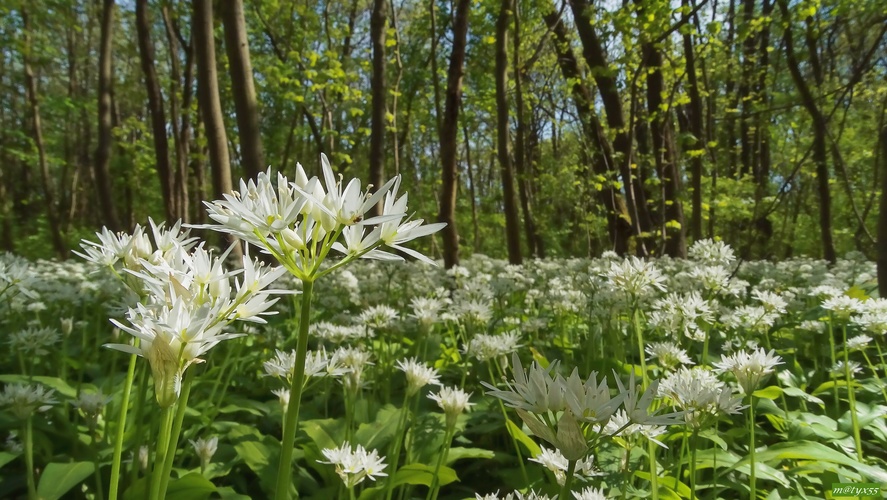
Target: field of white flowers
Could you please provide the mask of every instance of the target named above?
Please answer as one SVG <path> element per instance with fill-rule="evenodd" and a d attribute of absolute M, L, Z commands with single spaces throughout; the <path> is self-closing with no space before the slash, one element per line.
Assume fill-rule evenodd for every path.
<path fill-rule="evenodd" d="M 853 254 L 830 268 L 825 261 L 739 262 L 726 244 L 706 240 L 694 243 L 688 260 L 641 260 L 606 254 L 599 258 L 537 261 L 518 266 L 476 255 L 447 270 L 402 244 L 440 229 L 407 218 L 406 196 L 398 197 L 396 178 L 373 197 L 328 175 L 324 180 L 258 178 L 227 200 L 209 205 L 216 229 L 250 241 L 248 256 L 212 250 L 180 228 L 151 224 L 130 234 L 100 233 L 77 260 L 32 262 L 10 255 L 0 256 L 0 324 L 3 334 L 0 404 L 0 498 L 180 499 L 301 498 L 411 499 L 416 498 L 652 498 L 657 499 L 830 498 L 833 483 L 887 484 L 887 388 L 884 383 L 887 299 L 873 297 L 875 265 Z M 367 213 L 379 201 L 384 206 L 381 216 Z"/>

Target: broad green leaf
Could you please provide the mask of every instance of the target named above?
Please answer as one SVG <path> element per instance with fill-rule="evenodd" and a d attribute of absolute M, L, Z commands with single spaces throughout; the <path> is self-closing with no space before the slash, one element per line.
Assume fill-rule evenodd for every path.
<path fill-rule="evenodd" d="M 814 396 L 809 394 L 802 390 L 796 387 L 785 387 L 783 390 L 784 394 L 791 397 L 798 397 L 810 402 L 820 405 L 824 405 L 824 402 L 820 399 Z"/>
<path fill-rule="evenodd" d="M 371 423 L 361 424 L 354 435 L 354 443 L 361 444 L 368 449 L 380 449 L 386 445 L 395 436 L 403 411 L 388 403 L 378 411 L 376 415 L 375 422 Z"/>
<path fill-rule="evenodd" d="M 36 382 L 55 390 L 59 394 L 68 398 L 76 398 L 76 389 L 63 380 L 56 377 L 38 376 L 28 377 L 24 375 L 13 374 L 15 375 L 5 374 L 0 376 L 0 382 L 9 383 L 32 384 Z"/>
<path fill-rule="evenodd" d="M 299 423 L 300 430 L 306 434 L 315 444 L 319 450 L 335 448 L 341 445 L 344 440 L 344 419 L 316 419 L 302 422 Z"/>
<path fill-rule="evenodd" d="M 1 468 L 19 456 L 19 454 L 14 454 L 4 451 L 0 451 L 0 468 Z"/>
<path fill-rule="evenodd" d="M 404 466 L 399 469 L 392 479 L 393 488 L 403 484 L 431 486 L 434 475 L 434 468 L 424 464 L 410 464 Z M 438 473 L 439 485 L 443 486 L 458 480 L 457 474 L 452 468 L 442 465 Z"/>
<path fill-rule="evenodd" d="M 755 391 L 753 395 L 758 398 L 773 400 L 777 398 L 782 394 L 783 390 L 780 386 L 770 386 L 769 387 Z"/>
<path fill-rule="evenodd" d="M 452 447 L 448 452 L 446 460 L 446 464 L 449 465 L 461 459 L 492 459 L 495 455 L 493 451 L 481 448 Z"/>
<path fill-rule="evenodd" d="M 52 463 L 48 464 L 41 475 L 37 490 L 38 496 L 43 500 L 56 500 L 61 498 L 70 490 L 94 473 L 94 464 L 91 462 L 73 462 L 71 463 Z"/>
<path fill-rule="evenodd" d="M 165 498 L 167 500 L 202 500 L 208 498 L 212 493 L 216 492 L 216 488 L 213 483 L 203 477 L 196 471 L 178 479 L 171 479 L 167 491 Z"/>
<path fill-rule="evenodd" d="M 523 432 L 522 428 L 509 419 L 506 422 L 506 427 L 509 434 L 517 441 L 523 445 L 531 457 L 541 454 L 541 447 L 531 439 L 527 434 Z"/>
<path fill-rule="evenodd" d="M 672 476 L 657 476 L 658 479 L 660 498 L 690 498 L 690 488 L 685 484 Z M 639 470 L 634 472 L 635 476 L 643 480 L 649 481 L 651 476 L 649 472 Z"/>

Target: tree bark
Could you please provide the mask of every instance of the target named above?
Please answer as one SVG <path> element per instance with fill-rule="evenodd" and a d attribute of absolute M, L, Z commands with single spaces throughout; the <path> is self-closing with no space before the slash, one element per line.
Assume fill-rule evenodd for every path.
<path fill-rule="evenodd" d="M 471 0 L 458 0 L 455 12 L 453 27 L 453 42 L 448 72 L 444 111 L 439 132 L 440 152 L 442 167 L 442 186 L 438 222 L 444 222 L 448 225 L 442 230 L 443 252 L 445 267 L 449 268 L 459 264 L 459 238 L 455 218 L 458 180 L 457 157 L 458 116 L 461 102 L 461 90 L 464 73 L 464 64 L 466 49 L 468 25 L 468 17 Z"/>
<path fill-rule="evenodd" d="M 699 81 L 696 73 L 694 44 L 690 32 L 686 31 L 682 35 L 685 61 L 685 69 L 688 79 L 689 109 L 689 129 L 693 137 L 687 141 L 687 155 L 690 159 L 691 167 L 691 214 L 690 231 L 692 238 L 696 241 L 702 239 L 702 185 L 704 145 L 703 110 Z M 682 7 L 689 8 L 689 0 L 682 0 Z"/>
<path fill-rule="evenodd" d="M 632 147 L 629 126 L 624 115 L 622 100 L 617 87 L 616 79 L 608 63 L 604 47 L 593 26 L 587 12 L 588 5 L 585 0 L 570 0 L 570 4 L 583 50 L 583 54 L 597 85 L 604 107 L 608 126 L 615 135 L 613 142 L 613 148 L 624 185 L 625 199 L 631 219 L 634 236 L 638 237 L 643 233 L 650 234 L 652 230 L 652 224 L 643 189 L 637 177 L 631 173 L 632 155 Z M 639 237 L 637 252 L 641 255 L 646 255 L 647 251 Z"/>
<path fill-rule="evenodd" d="M 384 184 L 385 148 L 385 139 L 387 124 L 386 40 L 387 0 L 373 0 L 373 7 L 371 18 L 370 36 L 372 45 L 371 108 L 371 124 L 368 183 L 372 185 L 374 190 Z M 372 214 L 381 215 L 382 202 L 372 209 Z"/>
<path fill-rule="evenodd" d="M 225 39 L 225 47 L 228 58 L 232 92 L 234 102 L 241 156 L 241 163 L 246 177 L 253 179 L 266 168 L 259 124 L 259 114 L 246 29 L 243 4 L 243 0 L 225 0 L 220 3 Z"/>
<path fill-rule="evenodd" d="M 523 216 L 525 234 L 530 255 L 536 258 L 545 258 L 544 246 L 537 229 L 531 206 L 526 165 L 528 157 L 525 144 L 526 126 L 523 92 L 524 69 L 521 65 L 521 44 L 519 3 L 515 1 L 514 6 L 513 69 L 515 84 L 516 127 L 514 145 L 514 163 L 517 179 L 518 194 Z"/>
<path fill-rule="evenodd" d="M 141 67 L 144 75 L 148 101 L 148 106 L 151 118 L 155 161 L 164 205 L 165 219 L 171 223 L 179 218 L 173 197 L 174 173 L 170 163 L 168 139 L 166 129 L 166 120 L 164 103 L 154 64 L 154 48 L 151 39 L 151 26 L 148 16 L 148 0 L 136 0 L 135 7 L 136 25 Z"/>
<path fill-rule="evenodd" d="M 881 166 L 880 183 L 881 193 L 879 205 L 879 211 L 877 231 L 878 250 L 877 253 L 877 270 L 879 297 L 887 297 L 887 125 L 881 129 L 879 140 L 881 151 Z"/>
<path fill-rule="evenodd" d="M 500 166 L 501 178 L 503 190 L 503 205 L 505 217 L 505 227 L 508 257 L 511 264 L 519 265 L 522 261 L 520 238 L 520 221 L 515 196 L 513 167 L 509 147 L 509 116 L 507 90 L 508 68 L 507 37 L 511 5 L 511 0 L 502 0 L 496 24 L 495 57 L 495 92 L 497 123 L 497 155 Z"/>
<path fill-rule="evenodd" d="M 189 218 L 188 182 L 188 160 L 190 155 L 191 121 L 191 108 L 194 58 L 192 47 L 190 43 L 185 47 L 185 66 L 184 83 L 181 82 L 181 72 L 179 54 L 182 49 L 178 33 L 171 16 L 168 5 L 164 4 L 161 10 L 170 51 L 170 120 L 175 152 L 176 164 L 173 187 L 173 198 L 177 215 L 185 220 Z M 179 99 L 179 90 L 181 86 L 181 106 Z"/>
<path fill-rule="evenodd" d="M 813 159 L 816 166 L 816 173 L 819 196 L 819 220 L 823 249 L 823 257 L 831 263 L 835 263 L 837 258 L 833 239 L 831 219 L 831 197 L 830 193 L 827 143 L 827 123 L 826 118 L 817 105 L 816 99 L 806 81 L 801 73 L 799 63 L 794 51 L 794 41 L 792 32 L 791 15 L 788 8 L 787 0 L 777 0 L 785 22 L 783 38 L 789 71 L 800 95 L 802 103 L 812 117 L 814 134 L 813 145 Z"/>
<path fill-rule="evenodd" d="M 198 99 L 204 126 L 212 173 L 213 196 L 217 199 L 221 199 L 223 195 L 232 191 L 232 181 L 227 139 L 219 96 L 218 79 L 216 68 L 215 45 L 213 34 L 213 19 L 212 0 L 194 0 L 192 20 L 192 37 L 196 52 L 198 83 Z M 240 252 L 240 245 L 236 246 L 235 252 Z"/>
<path fill-rule="evenodd" d="M 557 54 L 559 66 L 565 82 L 571 82 L 571 91 L 578 116 L 583 128 L 583 133 L 598 150 L 597 154 L 590 154 L 586 148 L 581 148 L 581 158 L 583 163 L 592 167 L 594 175 L 603 179 L 596 193 L 605 210 L 608 223 L 608 230 L 612 247 L 618 254 L 623 255 L 629 251 L 629 241 L 633 231 L 630 216 L 622 195 L 612 186 L 617 173 L 611 145 L 607 139 L 603 127 L 594 111 L 594 100 L 591 91 L 585 83 L 580 72 L 578 62 L 573 52 L 564 26 L 556 12 L 550 12 L 544 16 L 545 23 L 554 34 L 553 43 Z M 556 145 L 558 141 L 552 140 L 553 154 L 557 158 Z"/>
<path fill-rule="evenodd" d="M 98 88 L 98 141 L 95 155 L 94 170 L 96 188 L 104 223 L 111 231 L 119 231 L 121 227 L 115 206 L 111 180 L 109 171 L 112 145 L 112 131 L 113 127 L 112 114 L 112 80 L 113 76 L 112 41 L 115 4 L 114 0 L 103 0 L 101 34 L 99 53 Z"/>
<path fill-rule="evenodd" d="M 31 28 L 27 11 L 23 7 L 21 13 L 23 25 L 23 66 L 27 97 L 31 113 L 32 136 L 38 155 L 38 162 L 41 178 L 44 202 L 53 246 L 57 255 L 61 259 L 66 259 L 68 252 L 67 245 L 61 232 L 49 169 L 45 143 L 43 135 L 36 79 L 31 66 Z"/>

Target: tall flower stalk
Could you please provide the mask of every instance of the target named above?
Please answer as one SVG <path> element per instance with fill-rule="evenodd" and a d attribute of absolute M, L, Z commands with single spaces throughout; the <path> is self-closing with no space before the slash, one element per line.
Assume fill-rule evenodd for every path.
<path fill-rule="evenodd" d="M 304 378 L 314 284 L 317 280 L 359 258 L 400 261 L 402 257 L 383 250 L 387 247 L 428 263 L 434 263 L 431 259 L 402 245 L 416 238 L 434 233 L 444 227 L 443 223 L 423 225 L 424 220 L 410 220 L 407 214 L 407 195 L 397 196 L 401 176 L 396 176 L 373 192 L 362 190 L 360 181 L 354 178 L 345 185 L 341 177 L 337 180 L 326 156 L 321 154 L 323 181 L 316 177 L 309 179 L 299 163 L 293 183 L 281 174 L 277 174 L 275 186 L 270 170 L 249 181 L 241 181 L 239 192 L 225 195 L 225 199 L 206 203 L 209 217 L 219 224 L 204 226 L 240 238 L 273 256 L 285 269 L 302 283 L 300 322 L 297 340 L 295 372 L 291 382 L 290 397 L 285 417 L 275 495 L 277 500 L 290 498 L 292 483 L 292 457 Z M 333 250 L 342 257 L 330 265 L 322 267 Z M 368 216 L 368 211 L 381 204 L 380 215 Z"/>

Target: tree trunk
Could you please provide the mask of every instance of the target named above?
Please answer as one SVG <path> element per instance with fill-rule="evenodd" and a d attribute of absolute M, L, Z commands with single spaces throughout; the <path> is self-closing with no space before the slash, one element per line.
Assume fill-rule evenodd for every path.
<path fill-rule="evenodd" d="M 151 26 L 148 16 L 148 0 L 136 0 L 135 7 L 136 25 L 141 67 L 144 74 L 148 101 L 148 106 L 151 118 L 156 168 L 159 177 L 161 192 L 164 204 L 165 218 L 171 223 L 179 218 L 173 197 L 174 173 L 170 163 L 168 139 L 166 129 L 167 124 L 163 99 L 154 64 L 154 48 L 151 39 Z"/>
<path fill-rule="evenodd" d="M 176 164 L 173 187 L 173 197 L 176 213 L 180 217 L 188 221 L 189 215 L 188 186 L 188 161 L 190 153 L 190 123 L 194 58 L 191 44 L 185 47 L 185 70 L 184 83 L 181 82 L 181 72 L 179 56 L 182 47 L 168 7 L 165 3 L 162 7 L 162 14 L 169 46 L 171 67 L 170 78 L 170 120 L 175 152 Z M 179 92 L 180 86 L 182 90 L 181 105 L 179 99 Z"/>
<path fill-rule="evenodd" d="M 604 178 L 600 188 L 596 190 L 599 199 L 605 210 L 608 223 L 608 230 L 613 250 L 622 255 L 629 251 L 629 240 L 632 235 L 631 220 L 628 209 L 620 193 L 613 186 L 616 174 L 615 160 L 609 143 L 593 107 L 594 99 L 589 88 L 585 84 L 580 73 L 578 61 L 573 53 L 565 28 L 556 12 L 550 12 L 544 16 L 545 23 L 554 34 L 553 42 L 558 58 L 558 64 L 565 81 L 570 83 L 574 102 L 585 137 L 598 148 L 598 154 L 592 156 L 585 147 L 581 149 L 582 163 L 591 166 L 595 175 Z M 553 154 L 557 158 L 556 145 L 558 141 L 552 140 Z"/>
<path fill-rule="evenodd" d="M 373 7 L 371 18 L 372 67 L 371 86 L 372 105 L 371 112 L 371 127 L 369 161 L 369 178 L 368 183 L 372 185 L 374 190 L 382 186 L 384 181 L 385 152 L 384 152 L 387 123 L 387 113 L 386 50 L 386 12 L 387 0 L 373 0 Z M 382 202 L 372 209 L 372 214 L 381 215 Z"/>
<path fill-rule="evenodd" d="M 32 138 L 38 154 L 38 162 L 41 178 L 43 195 L 52 242 L 57 255 L 61 259 L 67 259 L 68 249 L 60 228 L 51 178 L 42 128 L 36 79 L 31 66 L 31 38 L 29 18 L 27 11 L 23 8 L 21 12 L 23 27 L 23 66 L 27 97 L 31 113 L 32 129 Z"/>
<path fill-rule="evenodd" d="M 505 217 L 506 238 L 509 262 L 516 265 L 521 264 L 522 260 L 520 240 L 520 221 L 515 197 L 513 167 L 509 147 L 509 113 L 508 108 L 507 85 L 508 58 L 507 53 L 507 37 L 511 4 L 511 0 L 502 0 L 496 25 L 495 56 L 495 92 L 497 124 L 497 154 L 500 168 L 503 191 L 503 205 Z"/>
<path fill-rule="evenodd" d="M 680 173 L 677 165 L 670 111 L 663 100 L 664 86 L 664 78 L 662 72 L 662 53 L 651 42 L 643 42 L 643 50 L 648 68 L 647 81 L 647 107 L 650 118 L 650 123 L 654 157 L 658 175 L 662 183 L 664 214 L 662 234 L 664 241 L 665 254 L 675 258 L 685 258 L 687 253 L 686 240 L 686 228 L 681 200 L 679 195 L 681 187 Z"/>
<path fill-rule="evenodd" d="M 693 137 L 687 141 L 686 153 L 691 163 L 691 186 L 692 192 L 690 232 L 692 237 L 695 241 L 702 239 L 702 185 L 704 145 L 703 110 L 701 94 L 695 64 L 695 49 L 690 31 L 684 31 L 683 36 L 683 45 L 685 61 L 685 69 L 688 79 L 689 109 L 689 129 Z M 682 0 L 682 6 L 689 9 L 689 0 Z"/>
<path fill-rule="evenodd" d="M 109 170 L 112 145 L 112 73 L 113 69 L 112 48 L 112 39 L 114 20 L 115 0 L 103 0 L 101 35 L 99 54 L 98 89 L 98 142 L 95 155 L 94 172 L 96 188 L 104 223 L 111 231 L 119 231 L 121 227 L 114 202 L 114 198 Z"/>
<path fill-rule="evenodd" d="M 881 151 L 881 167 L 880 183 L 881 193 L 879 205 L 879 211 L 877 231 L 878 250 L 877 253 L 877 266 L 878 288 L 880 297 L 887 297 L 887 125 L 881 129 L 879 140 Z"/>
<path fill-rule="evenodd" d="M 514 147 L 514 163 L 517 179 L 518 194 L 524 221 L 524 229 L 530 256 L 537 258 L 544 258 L 544 247 L 536 226 L 531 206 L 526 165 L 528 156 L 525 145 L 526 123 L 524 115 L 524 104 L 522 83 L 525 76 L 521 63 L 520 53 L 521 47 L 519 2 L 515 1 L 514 5 L 513 70 L 515 81 L 515 91 L 516 125 Z"/>
<path fill-rule="evenodd" d="M 237 124 L 242 166 L 246 177 L 253 179 L 266 168 L 259 124 L 259 116 L 244 15 L 243 0 L 225 0 L 220 3 L 225 39 L 225 46 L 229 64 L 229 70 Z"/>
<path fill-rule="evenodd" d="M 221 199 L 223 195 L 232 191 L 232 182 L 227 139 L 219 96 L 218 79 L 216 68 L 215 45 L 213 34 L 213 21 L 212 0 L 194 0 L 192 22 L 193 43 L 195 47 L 198 79 L 198 99 L 203 121 L 211 166 L 212 176 L 213 194 L 216 199 Z M 235 252 L 240 252 L 240 245 L 236 246 Z"/>
<path fill-rule="evenodd" d="M 449 268 L 459 264 L 459 238 L 455 218 L 455 211 L 458 181 L 457 158 L 457 145 L 458 117 L 461 100 L 461 90 L 463 78 L 468 26 L 468 17 L 471 0 L 458 0 L 455 12 L 453 27 L 453 43 L 448 72 L 444 111 L 439 132 L 440 152 L 442 167 L 442 185 L 438 222 L 444 222 L 448 225 L 442 230 L 443 252 L 445 267 Z"/>
<path fill-rule="evenodd" d="M 813 159 L 816 166 L 816 173 L 819 196 L 819 221 L 822 238 L 823 252 L 823 258 L 834 264 L 837 258 L 833 240 L 831 221 L 831 201 L 829 181 L 827 142 L 827 121 L 800 70 L 800 66 L 794 51 L 794 41 L 792 31 L 791 17 L 786 0 L 777 0 L 785 22 L 783 37 L 789 71 L 800 95 L 802 103 L 811 116 L 813 123 L 814 140 L 813 145 Z"/>
<path fill-rule="evenodd" d="M 637 238 L 643 233 L 649 234 L 652 230 L 652 222 L 646 202 L 643 189 L 637 177 L 631 173 L 632 155 L 632 147 L 629 126 L 624 115 L 621 97 L 618 90 L 616 78 L 607 61 L 605 50 L 592 24 L 587 12 L 587 4 L 585 0 L 570 0 L 570 4 L 583 50 L 583 54 L 597 85 L 606 114 L 608 126 L 615 135 L 613 146 L 616 161 L 622 177 L 625 191 L 625 199 L 631 219 L 634 234 Z M 646 255 L 647 251 L 639 238 L 637 251 L 641 255 Z"/>

